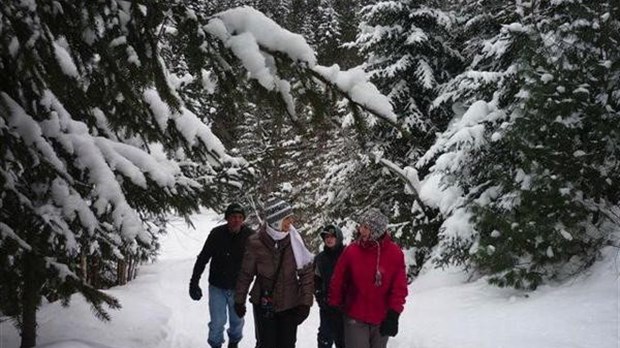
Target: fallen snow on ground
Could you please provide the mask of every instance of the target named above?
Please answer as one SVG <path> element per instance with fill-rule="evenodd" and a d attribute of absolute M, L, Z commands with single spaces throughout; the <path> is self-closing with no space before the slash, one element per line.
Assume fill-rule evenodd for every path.
<path fill-rule="evenodd" d="M 604 258 L 585 274 L 565 284 L 543 286 L 537 291 L 528 293 L 509 289 L 501 289 L 488 285 L 483 279 L 468 283 L 463 272 L 454 268 L 443 270 L 433 269 L 425 271 L 409 288 L 410 292 L 405 310 L 400 319 L 400 331 L 397 337 L 389 340 L 388 347 L 427 348 L 619 348 L 619 336 L 620 290 L 618 250 L 610 248 L 604 251 Z M 212 227 L 224 222 L 221 217 L 211 212 L 204 212 L 193 219 L 196 229 L 189 228 L 182 219 L 174 220 L 168 234 L 162 240 L 162 252 L 157 262 L 141 267 L 138 277 L 128 285 L 106 290 L 109 294 L 118 298 L 124 308 L 110 312 L 112 319 L 109 323 L 97 320 L 81 295 L 73 295 L 70 308 L 62 308 L 59 303 L 44 304 L 38 314 L 38 347 L 53 348 L 187 348 L 206 347 L 208 312 L 206 297 L 208 273 L 203 274 L 201 284 L 205 297 L 202 301 L 194 302 L 188 296 L 188 284 L 194 261 Z M 297 348 L 316 347 L 316 330 L 318 326 L 318 308 L 314 306 L 308 319 L 299 329 Z M 0 348 L 19 347 L 19 334 L 12 325 L 6 321 L 0 324 Z M 245 348 L 254 347 L 253 318 L 250 310 L 246 319 L 245 337 L 239 346 Z"/>

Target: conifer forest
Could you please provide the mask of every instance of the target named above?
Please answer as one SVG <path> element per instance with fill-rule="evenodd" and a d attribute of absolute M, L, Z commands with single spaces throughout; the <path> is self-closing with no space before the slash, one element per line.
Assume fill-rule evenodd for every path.
<path fill-rule="evenodd" d="M 108 311 L 122 304 L 101 290 L 133 280 L 140 265 L 155 258 L 170 215 L 188 218 L 203 206 L 222 213 L 228 203 L 237 200 L 247 207 L 253 224 L 262 202 L 275 195 L 294 204 L 298 229 L 316 250 L 319 246 L 318 228 L 332 221 L 351 231 L 359 214 L 374 206 L 389 216 L 391 234 L 405 252 L 410 280 L 424 267 L 462 266 L 475 277 L 485 275 L 494 286 L 532 290 L 550 281 L 564 281 L 584 271 L 597 260 L 603 247 L 620 245 L 620 1 L 573 0 L 505 1 L 489 0 L 91 0 L 10 0 L 0 3 L 0 314 L 12 319 L 22 333 L 22 348 L 36 346 L 36 312 L 43 302 L 65 301 L 74 293 L 82 293 L 99 319 L 109 319 Z"/>

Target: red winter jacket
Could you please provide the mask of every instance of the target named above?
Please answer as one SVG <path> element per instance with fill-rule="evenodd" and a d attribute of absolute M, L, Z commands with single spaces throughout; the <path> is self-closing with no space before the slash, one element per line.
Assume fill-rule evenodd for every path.
<path fill-rule="evenodd" d="M 328 302 L 330 306 L 341 308 L 345 314 L 351 318 L 374 325 L 379 325 L 385 318 L 389 308 L 401 314 L 408 293 L 404 257 L 403 253 L 398 245 L 394 243 L 387 233 L 377 241 L 357 241 L 346 247 L 336 265 L 330 284 Z M 378 256 L 379 270 L 381 274 L 381 286 L 375 286 L 375 277 Z"/>

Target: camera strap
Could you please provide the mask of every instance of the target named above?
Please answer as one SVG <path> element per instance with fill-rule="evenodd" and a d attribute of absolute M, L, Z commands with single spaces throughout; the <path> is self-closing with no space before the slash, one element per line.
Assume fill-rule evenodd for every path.
<path fill-rule="evenodd" d="M 271 289 L 268 289 L 270 293 L 273 293 L 281 268 L 283 261 L 285 249 L 281 249 L 281 254 L 278 260 L 278 262 L 275 273 L 274 272 L 273 279 L 271 285 Z M 261 241 L 265 247 L 269 248 L 265 242 L 266 241 L 261 240 Z M 264 277 L 267 279 L 269 278 Z"/>
<path fill-rule="evenodd" d="M 274 289 L 275 291 L 275 286 L 277 281 L 279 277 L 279 275 L 283 261 L 284 257 L 284 251 L 286 250 L 282 250 L 279 258 L 277 267 L 275 273 L 273 277 L 273 280 L 270 292 L 273 293 Z"/>

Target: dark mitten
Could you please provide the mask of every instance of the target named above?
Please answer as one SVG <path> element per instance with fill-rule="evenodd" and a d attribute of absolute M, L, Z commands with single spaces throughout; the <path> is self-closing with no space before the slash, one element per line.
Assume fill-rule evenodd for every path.
<path fill-rule="evenodd" d="M 202 297 L 202 293 L 201 289 L 197 283 L 191 282 L 190 283 L 189 290 L 189 294 L 192 299 L 196 301 L 200 300 Z"/>
<path fill-rule="evenodd" d="M 399 314 L 391 309 L 389 309 L 386 317 L 380 326 L 380 334 L 383 336 L 391 336 L 393 337 L 397 335 L 398 331 L 398 324 Z"/>
<path fill-rule="evenodd" d="M 245 304 L 241 303 L 236 303 L 235 302 L 234 307 L 235 312 L 239 318 L 243 318 L 245 316 L 246 312 L 246 308 Z"/>
<path fill-rule="evenodd" d="M 310 306 L 304 305 L 299 305 L 296 309 L 296 314 L 295 312 L 296 320 L 296 324 L 299 325 L 304 322 L 309 315 L 310 310 Z"/>

